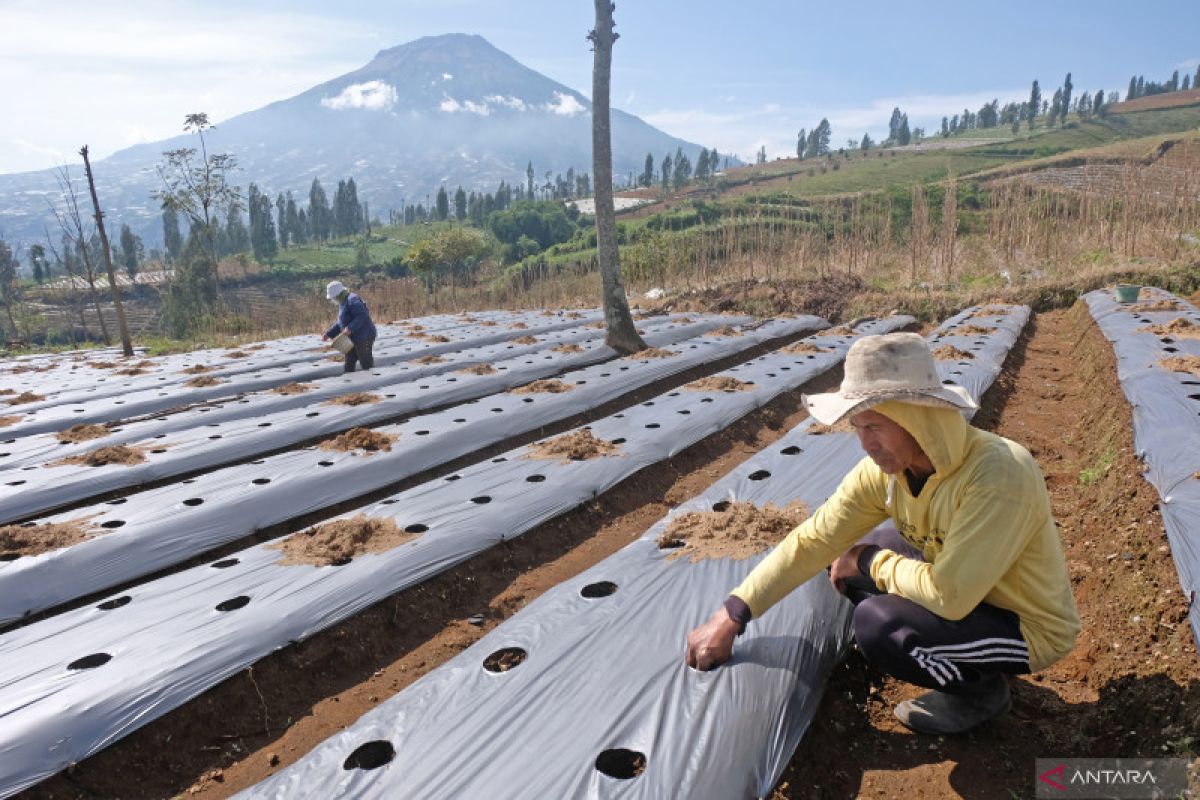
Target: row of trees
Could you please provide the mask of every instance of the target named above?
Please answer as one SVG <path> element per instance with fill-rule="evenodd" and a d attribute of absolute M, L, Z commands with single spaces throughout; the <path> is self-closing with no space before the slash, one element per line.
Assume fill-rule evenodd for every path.
<path fill-rule="evenodd" d="M 701 148 L 694 169 L 689 157 L 683 152 L 681 147 L 677 147 L 674 155 L 667 154 L 661 159 L 656 173 L 653 153 L 647 153 L 643 170 L 636 178 L 636 185 L 646 188 L 659 184 L 664 192 L 673 189 L 679 190 L 691 181 L 708 182 L 720 171 L 720 157 L 716 149 Z"/>
<path fill-rule="evenodd" d="M 1143 75 L 1131 76 L 1126 96 L 1130 100 L 1145 96 L 1180 91 L 1186 91 L 1192 88 L 1200 88 L 1200 67 L 1197 68 L 1194 78 L 1190 75 L 1184 75 L 1181 83 L 1179 70 L 1175 70 L 1169 80 L 1162 82 L 1146 81 Z"/>

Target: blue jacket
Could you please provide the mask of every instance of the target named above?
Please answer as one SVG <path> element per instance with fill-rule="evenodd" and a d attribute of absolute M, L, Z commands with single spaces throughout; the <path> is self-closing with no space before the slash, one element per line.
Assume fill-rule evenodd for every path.
<path fill-rule="evenodd" d="M 372 340 L 376 337 L 376 329 L 365 303 L 357 294 L 350 292 L 345 300 L 340 304 L 337 322 L 326 331 L 325 336 L 332 338 L 343 329 L 347 330 L 351 341 L 355 343 Z"/>

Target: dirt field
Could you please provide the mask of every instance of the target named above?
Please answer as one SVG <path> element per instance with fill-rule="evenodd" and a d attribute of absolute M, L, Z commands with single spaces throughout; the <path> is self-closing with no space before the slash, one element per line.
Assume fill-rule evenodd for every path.
<path fill-rule="evenodd" d="M 1038 314 L 1013 352 L 975 423 L 1027 444 L 1043 468 L 1061 528 L 1084 631 L 1070 657 L 1043 673 L 1013 680 L 1014 710 L 1009 716 L 963 738 L 931 739 L 910 733 L 891 718 L 890 706 L 917 690 L 872 674 L 856 654 L 835 671 L 821 709 L 772 798 L 1032 797 L 1035 757 L 1193 754 L 1200 721 L 1200 663 L 1185 616 L 1186 606 L 1156 508 L 1157 494 L 1140 478 L 1141 466 L 1132 453 L 1130 411 L 1117 386 L 1112 352 L 1081 308 Z M 453 656 L 554 585 L 590 567 L 639 536 L 667 511 L 783 435 L 805 417 L 796 392 L 779 398 L 729 429 L 620 484 L 600 499 L 403 593 L 305 642 L 286 648 L 24 796 L 54 798 L 225 797 L 296 761 L 325 739 Z M 825 392 L 841 379 L 835 371 L 803 389 Z M 479 613 L 482 626 L 467 622 Z"/>

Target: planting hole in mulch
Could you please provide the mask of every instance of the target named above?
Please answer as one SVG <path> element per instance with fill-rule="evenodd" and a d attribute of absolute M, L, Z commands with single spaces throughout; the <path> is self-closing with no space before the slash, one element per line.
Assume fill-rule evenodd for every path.
<path fill-rule="evenodd" d="M 291 382 L 286 384 L 272 388 L 271 392 L 283 395 L 292 395 L 301 394 L 316 388 L 313 384 L 297 382 Z"/>
<path fill-rule="evenodd" d="M 795 501 L 782 509 L 772 504 L 760 507 L 748 502 L 738 502 L 722 506 L 723 510 L 706 512 L 686 512 L 676 516 L 658 538 L 659 549 L 679 549 L 667 558 L 671 561 L 686 555 L 692 563 L 706 559 L 727 558 L 742 560 L 760 553 L 774 546 L 809 515 L 808 507 L 799 501 Z"/>
<path fill-rule="evenodd" d="M 250 600 L 249 596 L 241 595 L 222 602 L 215 606 L 215 610 L 223 612 L 227 612 L 237 610 L 244 607 L 249 604 Z"/>
<path fill-rule="evenodd" d="M 1167 323 L 1138 328 L 1137 332 L 1149 332 L 1161 337 L 1200 338 L 1200 326 L 1185 317 L 1179 317 Z"/>
<path fill-rule="evenodd" d="M 517 394 L 525 394 L 546 393 L 557 394 L 567 392 L 573 390 L 575 386 L 556 379 L 549 379 L 547 380 L 537 380 L 525 385 L 510 390 L 510 393 Z"/>
<path fill-rule="evenodd" d="M 95 607 L 99 610 L 107 611 L 117 609 L 129 604 L 132 600 L 131 596 L 127 595 L 123 595 L 100 603 Z"/>
<path fill-rule="evenodd" d="M 195 365 L 184 369 L 180 372 L 184 374 L 198 375 L 212 371 L 216 368 L 201 365 Z"/>
<path fill-rule="evenodd" d="M 392 761 L 395 755 L 395 750 L 392 744 L 385 740 L 376 740 L 361 745 L 352 752 L 343 763 L 343 769 L 347 771 L 352 769 L 371 770 L 383 766 Z"/>
<path fill-rule="evenodd" d="M 743 335 L 742 332 L 728 325 L 724 325 L 712 330 L 708 331 L 706 335 L 729 337 L 739 337 Z"/>
<path fill-rule="evenodd" d="M 961 350 L 951 345 L 942 345 L 931 352 L 936 360 L 954 360 L 973 359 L 974 355 L 967 351 Z"/>
<path fill-rule="evenodd" d="M 411 363 L 426 365 L 433 364 L 444 363 L 446 360 L 436 355 L 431 354 L 412 360 Z"/>
<path fill-rule="evenodd" d="M 985 335 L 993 333 L 996 329 L 993 327 L 988 327 L 971 324 L 960 324 L 947 332 L 947 335 L 962 336 Z"/>
<path fill-rule="evenodd" d="M 420 533 L 400 529 L 392 518 L 384 517 L 369 517 L 364 514 L 359 514 L 354 517 L 334 520 L 300 531 L 269 547 L 283 552 L 282 565 L 340 566 L 348 563 L 355 557 L 364 553 L 382 553 L 418 538 Z"/>
<path fill-rule="evenodd" d="M 483 662 L 483 669 L 493 673 L 504 673 L 524 662 L 528 654 L 524 649 L 516 647 L 509 647 L 500 649 L 487 656 Z"/>
<path fill-rule="evenodd" d="M 383 398 L 377 394 L 365 392 L 358 392 L 339 396 L 330 400 L 325 403 L 327 405 L 334 405 L 357 406 L 365 404 L 372 404 L 380 402 Z"/>
<path fill-rule="evenodd" d="M 1167 311 L 1180 311 L 1184 310 L 1177 301 L 1168 299 L 1161 299 L 1151 302 L 1139 303 L 1129 307 L 1129 311 L 1136 313 Z"/>
<path fill-rule="evenodd" d="M 812 354 L 830 352 L 828 350 L 807 342 L 799 342 L 784 348 L 782 348 L 780 352 L 788 354 Z"/>
<path fill-rule="evenodd" d="M 581 596 L 588 599 L 596 599 L 606 597 L 615 593 L 618 588 L 617 584 L 610 581 L 601 581 L 585 585 L 580 592 Z"/>
<path fill-rule="evenodd" d="M 480 363 L 475 365 L 458 370 L 461 373 L 479 375 L 488 375 L 495 374 L 497 371 L 490 364 Z"/>
<path fill-rule="evenodd" d="M 91 516 L 79 519 L 63 522 L 32 525 L 10 525 L 0 526 L 0 561 L 10 561 L 23 556 L 32 556 L 65 548 L 83 541 L 102 532 L 90 526 Z"/>
<path fill-rule="evenodd" d="M 754 383 L 744 382 L 728 376 L 711 376 L 687 384 L 682 388 L 693 391 L 751 391 Z"/>
<path fill-rule="evenodd" d="M 1170 371 L 1200 375 L 1200 356 L 1184 355 L 1186 356 L 1174 356 L 1161 359 L 1158 363 L 1159 366 Z"/>
<path fill-rule="evenodd" d="M 590 429 L 584 429 L 531 445 L 527 457 L 533 459 L 552 459 L 566 462 L 587 460 L 599 457 L 605 457 L 617 454 L 620 450 L 619 446 L 608 441 L 595 438 Z"/>
<path fill-rule="evenodd" d="M 93 467 L 100 467 L 110 465 L 118 465 L 132 466 L 145 461 L 145 448 L 129 445 L 116 445 L 108 447 L 103 447 L 83 454 L 72 456 L 46 464 L 47 467 L 63 465 L 83 465 Z"/>
<path fill-rule="evenodd" d="M 45 400 L 45 396 L 26 391 L 20 394 L 6 400 L 9 405 L 17 405 L 27 403 L 39 402 Z"/>
<path fill-rule="evenodd" d="M 368 456 L 373 452 L 382 451 L 390 452 L 392 444 L 399 438 L 399 434 L 386 434 L 362 427 L 356 427 L 331 439 L 321 442 L 318 446 L 321 450 L 336 451 L 345 451 L 364 450 Z"/>
<path fill-rule="evenodd" d="M 197 388 L 219 385 L 225 382 L 218 379 L 212 376 L 202 375 L 185 382 L 186 386 Z"/>
<path fill-rule="evenodd" d="M 106 663 L 111 660 L 112 656 L 106 653 L 95 653 L 76 660 L 67 665 L 68 670 L 82 670 L 96 668 Z"/>
<path fill-rule="evenodd" d="M 107 436 L 111 432 L 106 426 L 97 424 L 77 424 L 56 434 L 56 439 L 62 444 L 77 443 Z"/>
<path fill-rule="evenodd" d="M 584 352 L 584 349 L 577 344 L 573 343 L 565 343 L 550 349 L 554 352 L 567 353 L 579 353 Z"/>
<path fill-rule="evenodd" d="M 678 352 L 654 347 L 649 347 L 624 357 L 624 358 L 629 359 L 668 358 L 678 355 Z"/>
<path fill-rule="evenodd" d="M 595 769 L 607 776 L 621 780 L 636 778 L 644 772 L 646 765 L 646 757 L 642 753 L 622 748 L 602 751 L 595 760 Z"/>

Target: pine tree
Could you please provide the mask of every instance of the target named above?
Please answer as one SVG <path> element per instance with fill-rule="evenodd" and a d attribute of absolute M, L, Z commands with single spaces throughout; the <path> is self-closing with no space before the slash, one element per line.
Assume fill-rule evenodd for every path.
<path fill-rule="evenodd" d="M 1179 83 L 1180 79 L 1179 72 L 1176 68 L 1173 72 L 1171 79 L 1169 83 L 1169 91 L 1173 92 L 1179 90 Z"/>
<path fill-rule="evenodd" d="M 178 259 L 182 251 L 183 242 L 180 230 L 177 212 L 171 206 L 163 209 L 162 216 L 164 239 L 164 244 L 169 260 L 173 262 Z"/>
<path fill-rule="evenodd" d="M 1126 93 L 1126 99 L 1131 100 L 1135 99 L 1137 95 L 1137 77 L 1132 75 Z"/>
<path fill-rule="evenodd" d="M 44 283 L 46 279 L 50 277 L 50 271 L 49 264 L 45 255 L 45 248 L 40 244 L 33 244 L 30 248 L 30 252 L 29 257 L 34 280 L 39 284 Z"/>
<path fill-rule="evenodd" d="M 1030 130 L 1034 129 L 1035 120 L 1039 112 L 1042 101 L 1042 94 L 1037 80 L 1033 80 L 1030 96 L 1028 103 L 1028 117 L 1027 115 L 1028 125 Z"/>
<path fill-rule="evenodd" d="M 1067 73 L 1061 90 L 1062 92 L 1059 107 L 1059 112 L 1063 127 L 1066 123 L 1068 110 L 1070 109 L 1073 86 L 1071 78 L 1071 73 Z M 1051 127 L 1053 123 L 1051 120 Z"/>
<path fill-rule="evenodd" d="M 291 240 L 295 245 L 300 246 L 306 243 L 306 232 L 301 220 L 301 212 L 298 211 L 292 192 L 290 190 L 287 194 L 286 205 L 286 225 L 289 232 L 289 236 Z"/>
<path fill-rule="evenodd" d="M 866 151 L 870 149 L 874 144 L 869 134 L 870 133 L 864 133 L 861 142 L 859 146 L 862 151 Z"/>
<path fill-rule="evenodd" d="M 530 161 L 527 166 L 526 175 L 527 179 L 526 194 L 527 199 L 532 200 L 535 198 L 534 183 L 534 170 Z"/>
<path fill-rule="evenodd" d="M 436 220 L 446 220 L 449 216 L 449 198 L 444 185 L 440 187 L 436 196 Z"/>
<path fill-rule="evenodd" d="M 467 216 L 467 198 L 465 192 L 459 185 L 454 196 L 455 216 L 457 220 L 461 222 L 465 220 Z"/>
<path fill-rule="evenodd" d="M 669 153 L 660 161 L 661 179 L 661 187 L 663 192 L 669 191 L 670 187 L 670 182 L 672 175 L 672 159 Z"/>
<path fill-rule="evenodd" d="M 331 235 L 331 213 L 326 194 L 318 179 L 314 178 L 309 194 L 309 208 L 308 215 L 312 238 L 318 241 L 326 241 Z M 253 223 L 251 228 L 253 240 Z"/>
<path fill-rule="evenodd" d="M 898 141 L 899 145 L 904 146 L 910 144 L 912 138 L 912 134 L 909 125 L 907 114 L 903 114 L 898 132 Z"/>
<path fill-rule="evenodd" d="M 289 247 L 290 230 L 287 224 L 287 206 L 286 199 L 281 191 L 277 196 L 275 203 L 277 211 L 276 224 L 280 248 L 285 250 Z"/>
<path fill-rule="evenodd" d="M 1182 80 L 1181 89 L 1183 91 L 1188 91 L 1191 87 L 1191 75 L 1184 75 Z"/>
<path fill-rule="evenodd" d="M 122 224 L 119 237 L 120 250 L 118 259 L 132 281 L 139 270 L 144 253 L 144 249 L 140 238 L 135 235 L 128 224 Z"/>
<path fill-rule="evenodd" d="M 893 109 L 889 123 L 889 130 L 888 141 L 894 143 L 898 142 L 900 134 L 901 121 L 903 116 L 898 106 Z"/>
<path fill-rule="evenodd" d="M 803 160 L 806 156 L 807 142 L 807 130 L 802 128 L 798 133 L 796 153 L 799 160 Z"/>
<path fill-rule="evenodd" d="M 1055 91 L 1047 119 L 1048 126 L 1053 127 L 1058 118 L 1060 113 L 1066 114 L 1063 105 L 1063 89 L 1060 88 Z"/>
<path fill-rule="evenodd" d="M 228 214 L 225 229 L 225 237 L 229 252 L 233 254 L 244 253 L 251 249 L 250 240 L 250 235 L 244 224 L 240 211 L 236 209 L 231 209 Z"/>
<path fill-rule="evenodd" d="M 1144 96 L 1145 92 L 1145 85 L 1144 76 L 1138 76 L 1136 87 L 1136 96 L 1140 97 Z"/>
<path fill-rule="evenodd" d="M 1200 66 L 1198 66 L 1194 77 L 1192 83 L 1194 89 L 1200 89 Z"/>

